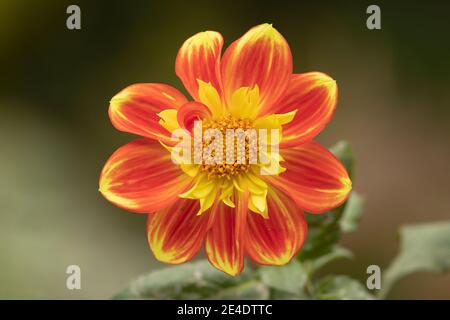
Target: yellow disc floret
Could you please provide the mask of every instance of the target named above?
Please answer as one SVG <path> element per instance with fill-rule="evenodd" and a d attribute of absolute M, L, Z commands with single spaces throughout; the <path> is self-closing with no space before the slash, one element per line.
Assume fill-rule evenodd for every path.
<path fill-rule="evenodd" d="M 227 138 L 222 140 L 223 145 L 222 152 L 223 152 L 222 163 L 213 163 L 204 160 L 206 160 L 203 155 L 202 159 L 202 163 L 200 166 L 200 170 L 207 173 L 209 178 L 220 178 L 224 177 L 228 179 L 235 175 L 248 171 L 251 165 L 250 162 L 250 147 L 252 142 L 249 136 L 245 136 L 243 141 L 234 135 L 231 142 Z M 229 115 L 220 120 L 203 120 L 202 127 L 203 131 L 210 129 L 218 129 L 224 138 L 227 134 L 227 129 L 237 130 L 238 129 L 245 131 L 252 128 L 252 121 L 248 119 L 237 119 Z M 202 145 L 203 149 L 210 145 L 213 141 L 214 137 L 211 138 L 204 141 Z M 245 150 L 244 155 L 245 158 L 240 161 L 236 155 L 238 155 L 238 150 Z M 233 147 L 233 151 L 231 155 L 227 154 L 227 150 L 232 148 L 226 144 L 232 142 Z M 226 161 L 231 157 L 232 161 Z"/>

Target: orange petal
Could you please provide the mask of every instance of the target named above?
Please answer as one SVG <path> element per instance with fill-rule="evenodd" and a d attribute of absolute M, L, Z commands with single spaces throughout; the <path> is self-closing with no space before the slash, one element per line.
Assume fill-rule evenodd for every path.
<path fill-rule="evenodd" d="M 283 265 L 289 262 L 293 256 L 295 256 L 301 247 L 306 237 L 307 227 L 303 211 L 284 193 L 272 187 L 269 191 L 267 199 L 268 207 L 268 218 L 264 219 L 261 215 L 250 213 L 247 221 L 246 246 L 246 252 L 253 260 L 260 264 L 267 265 Z"/>
<path fill-rule="evenodd" d="M 352 183 L 344 167 L 336 157 L 332 153 L 322 146 L 314 141 L 310 141 L 297 147 L 281 151 L 282 157 L 286 160 L 283 164 L 286 169 L 286 171 L 278 176 L 266 176 L 269 182 L 289 194 L 299 207 L 308 212 L 315 213 L 323 213 L 342 204 L 347 198 L 352 188 Z"/>
<path fill-rule="evenodd" d="M 231 97 L 236 90 L 242 87 L 248 87 L 253 88 L 258 85 L 261 101 L 261 113 L 267 113 L 273 102 L 283 94 L 288 84 L 290 75 L 292 74 L 292 57 L 289 46 L 287 42 L 280 33 L 269 24 L 262 24 L 251 29 L 239 39 L 232 43 L 226 50 L 223 57 L 221 67 L 223 88 L 227 103 L 231 103 Z"/>
<path fill-rule="evenodd" d="M 277 108 L 275 110 L 276 113 L 284 113 L 297 110 L 294 119 L 283 128 L 283 139 L 280 145 L 285 147 L 299 145 L 315 137 L 325 126 L 329 122 L 333 115 L 337 104 L 338 93 L 336 81 L 327 75 L 319 72 L 311 72 L 309 73 L 292 75 L 289 85 L 284 95 L 276 104 Z"/>
<path fill-rule="evenodd" d="M 210 109 L 203 104 L 198 102 L 189 102 L 185 104 L 178 110 L 177 117 L 178 122 L 181 128 L 187 129 L 190 133 L 194 126 L 194 122 L 205 118 L 209 118 L 211 115 Z"/>
<path fill-rule="evenodd" d="M 205 215 L 197 216 L 196 213 L 199 209 L 199 201 L 188 199 L 179 199 L 174 203 L 165 209 L 154 214 L 148 215 L 147 226 L 147 236 L 150 247 L 157 260 L 162 262 L 174 264 L 183 263 L 192 259 L 197 253 L 201 247 L 206 234 L 209 215 Z"/>
<path fill-rule="evenodd" d="M 230 275 L 234 276 L 240 273 L 244 266 L 244 245 L 248 207 L 248 194 L 240 194 L 240 198 L 238 199 L 236 208 L 232 208 L 226 205 L 221 201 L 216 203 L 211 210 L 212 218 L 212 225 L 206 236 L 205 248 L 208 259 L 210 263 L 220 270 Z"/>
<path fill-rule="evenodd" d="M 113 97 L 110 103 L 109 114 L 112 123 L 118 130 L 127 132 L 162 141 L 166 143 L 171 143 L 171 133 L 160 124 L 160 118 L 157 114 L 166 109 L 177 109 L 188 101 L 183 94 L 173 87 L 164 84 L 148 83 L 131 85 L 126 88 Z"/>
<path fill-rule="evenodd" d="M 196 34 L 184 42 L 178 53 L 176 60 L 176 73 L 183 83 L 185 87 L 194 99 L 199 101 L 198 88 L 198 83 L 197 79 L 201 80 L 207 83 L 209 82 L 215 87 L 218 92 L 221 92 L 220 77 L 220 57 L 223 44 L 223 39 L 220 33 L 212 31 L 204 31 Z"/>
<path fill-rule="evenodd" d="M 161 146 L 159 142 L 145 138 L 141 138 L 125 145 L 116 150 L 106 163 L 101 173 L 99 185 L 99 189 L 106 199 L 118 206 L 127 210 L 139 213 L 148 213 L 157 211 L 169 205 L 178 199 L 178 195 L 182 193 L 188 189 L 190 182 L 190 178 L 181 171 L 178 166 L 172 164 L 170 153 Z"/>

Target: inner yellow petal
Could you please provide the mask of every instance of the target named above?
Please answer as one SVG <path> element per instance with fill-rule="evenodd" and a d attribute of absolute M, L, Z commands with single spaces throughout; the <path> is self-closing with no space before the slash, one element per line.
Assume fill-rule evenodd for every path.
<path fill-rule="evenodd" d="M 255 119 L 259 111 L 260 101 L 259 87 L 257 85 L 253 88 L 247 87 L 242 87 L 238 89 L 233 93 L 227 109 L 234 117 L 242 119 L 246 118 L 251 120 Z"/>
<path fill-rule="evenodd" d="M 159 124 L 169 131 L 170 132 L 180 128 L 180 127 L 177 120 L 177 110 L 175 109 L 166 109 L 157 114 L 161 119 L 159 120 Z"/>
<path fill-rule="evenodd" d="M 213 119 L 218 119 L 222 118 L 225 112 L 224 106 L 223 106 L 221 98 L 215 87 L 211 83 L 207 83 L 199 79 L 197 80 L 199 87 L 198 95 L 201 102 L 209 108 L 213 116 Z"/>

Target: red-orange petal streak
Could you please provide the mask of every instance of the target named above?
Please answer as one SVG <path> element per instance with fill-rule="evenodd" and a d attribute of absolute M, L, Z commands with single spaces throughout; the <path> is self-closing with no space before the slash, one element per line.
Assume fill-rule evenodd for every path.
<path fill-rule="evenodd" d="M 322 146 L 314 141 L 310 141 L 297 147 L 288 149 L 282 150 L 281 154 L 285 160 L 282 166 L 286 168 L 286 171 L 278 176 L 267 176 L 266 179 L 279 188 L 289 194 L 299 207 L 308 212 L 315 213 L 323 213 L 342 204 L 347 199 L 352 187 L 351 181 L 344 167 L 336 157 L 332 153 Z"/>
<path fill-rule="evenodd" d="M 224 54 L 221 67 L 223 88 L 226 100 L 229 104 L 233 92 L 243 86 L 252 88 L 257 85 L 259 87 L 261 100 L 261 107 L 260 114 L 269 112 L 273 102 L 283 94 L 288 84 L 290 75 L 292 74 L 292 55 L 288 44 L 281 34 L 269 24 L 262 24 L 251 29 L 227 48 Z"/>
<path fill-rule="evenodd" d="M 338 93 L 336 81 L 327 75 L 319 72 L 311 72 L 309 73 L 292 75 L 287 89 L 285 93 L 276 104 L 274 111 L 276 113 L 286 113 L 295 110 L 297 110 L 294 120 L 283 127 L 283 139 L 281 143 L 281 147 L 289 147 L 301 144 L 315 137 L 325 126 L 329 122 L 333 115 L 337 104 Z"/>
<path fill-rule="evenodd" d="M 285 194 L 275 188 L 271 187 L 268 194 L 267 201 L 269 218 L 265 219 L 259 214 L 250 213 L 248 217 L 246 239 L 246 252 L 255 262 L 265 265 L 283 265 L 289 262 L 297 253 L 300 249 L 306 237 L 307 231 L 307 226 L 303 211 L 297 207 L 294 201 Z"/>
<path fill-rule="evenodd" d="M 157 114 L 166 109 L 178 109 L 188 101 L 183 94 L 176 89 L 168 85 L 152 83 L 132 84 L 113 97 L 110 103 L 109 114 L 112 123 L 118 130 L 135 134 L 169 143 L 171 142 L 171 133 L 159 124 L 160 118 Z"/>
<path fill-rule="evenodd" d="M 239 200 L 237 201 L 236 208 L 232 208 L 226 205 L 222 201 L 216 203 L 211 210 L 212 218 L 211 228 L 208 232 L 206 237 L 205 248 L 208 259 L 213 266 L 226 273 L 234 276 L 240 273 L 244 266 L 244 255 L 246 224 L 248 209 L 248 194 L 241 194 Z"/>
<path fill-rule="evenodd" d="M 197 253 L 201 247 L 206 234 L 209 214 L 196 215 L 199 209 L 199 201 L 195 200 L 181 198 L 168 207 L 154 214 L 149 214 L 147 222 L 147 236 L 150 247 L 157 260 L 162 262 L 174 264 L 183 263 L 192 259 Z"/>
<path fill-rule="evenodd" d="M 200 120 L 211 117 L 211 113 L 208 107 L 203 104 L 199 102 L 188 102 L 180 108 L 177 114 L 177 120 L 181 128 L 183 128 L 191 132 L 194 126 L 194 122 Z"/>
<path fill-rule="evenodd" d="M 149 213 L 157 211 L 171 204 L 178 199 L 178 195 L 186 191 L 190 184 L 191 179 L 180 170 L 179 167 L 172 163 L 170 153 L 160 145 L 157 141 L 145 138 L 141 138 L 125 145 L 116 150 L 106 163 L 101 173 L 99 185 L 100 185 L 99 191 L 110 201 L 116 205 L 129 211 L 140 213 Z"/>
<path fill-rule="evenodd" d="M 220 33 L 212 31 L 204 31 L 196 34 L 184 42 L 178 53 L 176 60 L 176 73 L 183 83 L 185 87 L 194 99 L 199 101 L 198 92 L 198 85 L 197 78 L 205 82 L 210 82 L 220 94 L 221 90 L 220 77 L 220 59 L 223 43 L 223 39 Z"/>

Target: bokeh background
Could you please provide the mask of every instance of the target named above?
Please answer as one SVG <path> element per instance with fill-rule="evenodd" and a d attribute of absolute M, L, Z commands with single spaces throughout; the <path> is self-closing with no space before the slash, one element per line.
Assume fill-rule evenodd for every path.
<path fill-rule="evenodd" d="M 227 45 L 254 25 L 271 22 L 290 41 L 296 72 L 323 71 L 338 80 L 340 99 L 335 117 L 318 139 L 328 146 L 342 139 L 350 140 L 357 158 L 355 189 L 367 197 L 367 206 L 359 230 L 343 239 L 343 243 L 355 252 L 355 260 L 332 264 L 328 272 L 347 273 L 364 280 L 367 265 L 376 264 L 386 267 L 398 250 L 397 233 L 399 225 L 410 223 L 450 219 L 450 148 L 450 78 L 449 3 L 442 1 L 279 1 L 80 1 L 50 1 L 0 0 L 0 298 L 103 299 L 113 295 L 139 274 L 161 267 L 153 258 L 147 246 L 145 231 L 145 216 L 127 213 L 109 204 L 98 192 L 98 176 L 105 161 L 114 150 L 135 137 L 116 131 L 110 123 L 107 115 L 108 99 L 127 85 L 139 82 L 164 82 L 183 89 L 174 72 L 175 55 L 183 41 L 198 31 L 217 30 L 223 34 Z M 407 277 L 396 286 L 389 297 L 404 299 L 450 298 L 450 276 L 419 274 Z M 366 28 L 366 7 L 374 2 L 382 8 L 382 30 L 371 31 Z M 65 286 L 66 266 L 78 264 L 82 271 L 82 290 L 68 291 Z M 66 29 L 66 7 L 78 3 L 82 12 L 82 29 L 74 32 Z"/>

